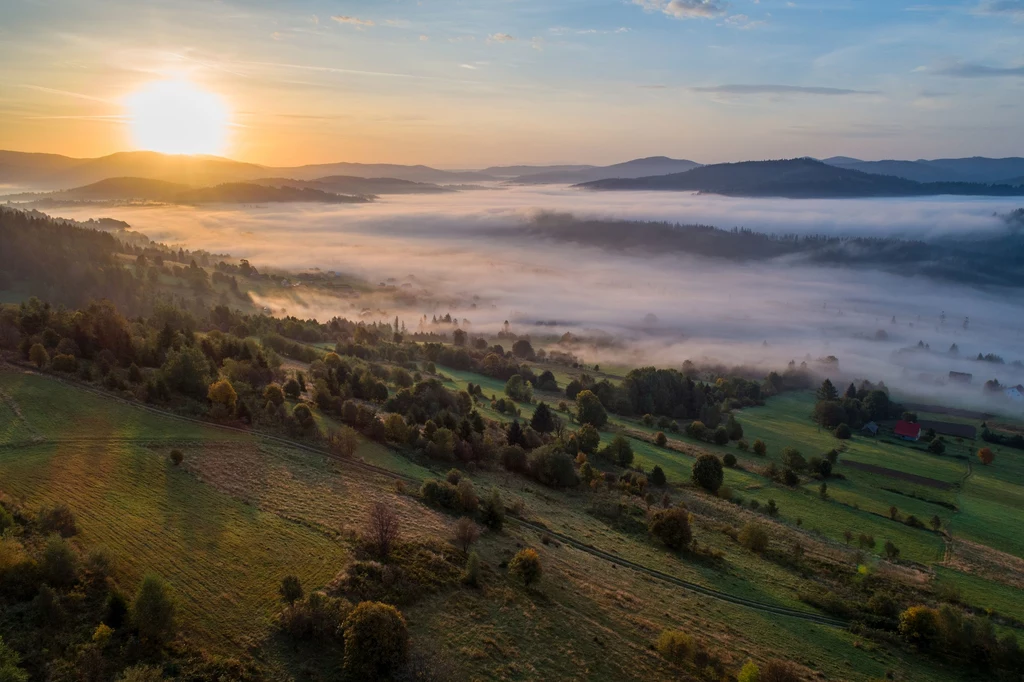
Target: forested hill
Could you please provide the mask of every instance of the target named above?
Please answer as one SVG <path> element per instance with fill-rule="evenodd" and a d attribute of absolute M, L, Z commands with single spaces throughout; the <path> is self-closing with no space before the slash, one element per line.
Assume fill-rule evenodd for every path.
<path fill-rule="evenodd" d="M 528 235 L 607 249 L 616 252 L 630 251 L 646 254 L 660 255 L 676 253 L 740 262 L 769 261 L 786 258 L 809 264 L 870 268 L 907 275 L 916 274 L 944 280 L 986 285 L 1024 287 L 1024 233 L 1011 229 L 988 237 L 962 241 L 952 238 L 923 241 L 885 238 L 861 238 L 814 235 L 771 235 L 738 228 L 727 230 L 705 225 L 686 225 L 662 222 L 578 219 L 570 214 L 544 213 L 535 217 L 527 227 Z"/>
<path fill-rule="evenodd" d="M 1024 196 L 1024 187 L 1018 186 L 952 182 L 921 183 L 899 177 L 878 175 L 830 165 L 808 158 L 786 160 L 754 161 L 704 166 L 680 173 L 628 179 L 610 179 L 580 184 L 580 188 L 594 190 L 629 190 L 688 191 L 736 196 L 755 196 L 797 198 L 845 198 L 950 195 Z"/>
<path fill-rule="evenodd" d="M 370 200 L 366 197 L 345 195 L 315 187 L 275 186 L 251 183 L 227 183 L 214 186 L 194 188 L 183 184 L 138 177 L 118 177 L 103 180 L 77 188 L 49 193 L 12 195 L 4 198 L 45 206 L 85 202 L 118 202 L 135 201 L 182 204 L 311 202 L 330 203 L 362 203 Z"/>

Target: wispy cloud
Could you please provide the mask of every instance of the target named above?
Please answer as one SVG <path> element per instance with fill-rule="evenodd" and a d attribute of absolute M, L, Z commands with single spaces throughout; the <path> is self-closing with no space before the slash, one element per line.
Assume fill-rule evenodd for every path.
<path fill-rule="evenodd" d="M 503 43 L 516 41 L 515 37 L 507 33 L 503 33 L 502 32 L 491 34 L 488 38 L 488 42 Z"/>
<path fill-rule="evenodd" d="M 933 74 L 937 75 L 962 78 L 1020 77 L 1024 77 L 1024 66 L 1010 67 L 996 67 L 979 64 L 961 62 L 953 65 L 931 70 Z"/>
<path fill-rule="evenodd" d="M 1024 21 L 1024 0 L 986 0 L 978 5 L 974 12 L 978 14 L 1010 17 L 1017 21 Z"/>
<path fill-rule="evenodd" d="M 649 11 L 659 11 L 665 14 L 680 19 L 705 18 L 712 18 L 727 14 L 727 4 L 721 0 L 633 0 L 633 4 L 638 5 Z"/>
<path fill-rule="evenodd" d="M 375 22 L 371 20 L 361 19 L 357 17 L 344 15 L 332 15 L 331 19 L 339 23 L 353 25 L 359 27 L 367 27 L 374 26 Z"/>
<path fill-rule="evenodd" d="M 860 95 L 869 94 L 877 94 L 877 91 L 861 90 L 811 86 L 799 86 L 775 84 L 727 84 L 714 86 L 694 87 L 690 89 L 697 92 L 740 95 L 791 94 L 833 96 Z"/>

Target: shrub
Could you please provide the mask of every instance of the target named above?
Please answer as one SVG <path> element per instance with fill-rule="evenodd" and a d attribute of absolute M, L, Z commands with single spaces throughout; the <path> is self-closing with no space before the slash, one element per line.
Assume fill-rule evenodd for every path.
<path fill-rule="evenodd" d="M 299 599 L 285 608 L 280 615 L 280 622 L 283 629 L 296 639 L 313 640 L 329 643 L 337 642 L 343 635 L 343 626 L 346 619 L 352 611 L 352 606 L 347 600 L 329 596 L 322 592 L 316 590 L 303 599 Z"/>
<path fill-rule="evenodd" d="M 475 513 L 479 506 L 479 499 L 475 491 L 472 481 L 468 478 L 464 478 L 458 483 L 457 490 L 459 499 L 459 503 L 462 510 L 468 513 Z"/>
<path fill-rule="evenodd" d="M 757 455 L 762 457 L 766 456 L 767 452 L 767 446 L 765 442 L 760 439 L 756 439 L 753 445 L 753 452 Z"/>
<path fill-rule="evenodd" d="M 763 526 L 757 523 L 751 522 L 747 522 L 741 530 L 739 536 L 740 543 L 749 550 L 758 553 L 762 553 L 768 548 L 769 540 L 767 532 Z"/>
<path fill-rule="evenodd" d="M 49 355 L 45 347 L 39 343 L 34 343 L 29 350 L 29 360 L 39 368 L 43 368 L 49 361 Z"/>
<path fill-rule="evenodd" d="M 783 448 L 782 457 L 782 463 L 787 467 L 797 472 L 805 470 L 807 466 L 807 462 L 801 453 L 797 450 L 791 447 Z"/>
<path fill-rule="evenodd" d="M 283 602 L 289 605 L 293 605 L 297 601 L 303 598 L 304 594 L 302 586 L 298 577 L 294 575 L 288 575 L 283 578 L 279 590 L 279 594 Z"/>
<path fill-rule="evenodd" d="M 692 478 L 695 483 L 705 489 L 712 492 L 716 492 L 723 482 L 724 474 L 721 461 L 716 456 L 709 454 L 704 454 L 697 458 L 692 470 Z"/>
<path fill-rule="evenodd" d="M 994 454 L 990 447 L 983 447 L 978 450 L 977 455 L 982 464 L 987 465 L 991 464 L 994 460 Z"/>
<path fill-rule="evenodd" d="M 53 356 L 51 363 L 51 368 L 56 371 L 70 374 L 79 370 L 78 362 L 75 356 L 67 354 L 58 354 Z"/>
<path fill-rule="evenodd" d="M 713 441 L 716 445 L 723 446 L 727 445 L 729 442 L 729 437 L 727 429 L 723 426 L 720 426 L 715 429 L 713 436 Z"/>
<path fill-rule="evenodd" d="M 899 633 L 908 641 L 921 647 L 927 647 L 938 637 L 938 620 L 937 613 L 934 609 L 924 606 L 911 606 L 899 615 Z"/>
<path fill-rule="evenodd" d="M 759 682 L 799 682 L 801 678 L 796 666 L 790 662 L 778 659 L 771 659 L 765 664 L 764 669 L 760 672 Z"/>
<path fill-rule="evenodd" d="M 886 555 L 890 560 L 894 560 L 898 558 L 900 553 L 900 549 L 893 543 L 889 540 L 887 540 L 884 546 L 884 550 Z"/>
<path fill-rule="evenodd" d="M 667 437 L 662 431 L 658 431 L 654 437 L 654 441 L 656 445 L 660 447 L 664 447 L 667 443 Z"/>
<path fill-rule="evenodd" d="M 531 452 L 528 459 L 530 475 L 536 480 L 546 485 L 557 488 L 576 486 L 578 482 L 573 461 L 570 456 L 558 450 L 553 446 L 544 446 Z"/>
<path fill-rule="evenodd" d="M 181 464 L 183 460 L 183 454 L 180 450 L 176 449 L 172 449 L 170 453 L 170 458 L 173 464 L 177 466 Z"/>
<path fill-rule="evenodd" d="M 760 682 L 760 671 L 757 665 L 752 660 L 748 660 L 740 671 L 737 677 L 737 682 Z"/>
<path fill-rule="evenodd" d="M 723 458 L 723 462 L 724 466 L 731 468 L 736 466 L 737 460 L 735 456 L 731 453 L 726 453 Z"/>
<path fill-rule="evenodd" d="M 379 501 L 372 506 L 368 519 L 366 533 L 369 543 L 376 555 L 383 559 L 387 558 L 395 544 L 400 540 L 401 531 L 399 518 L 390 505 Z"/>
<path fill-rule="evenodd" d="M 527 455 L 525 450 L 519 445 L 509 445 L 501 448 L 499 455 L 506 470 L 516 473 L 522 473 L 526 471 L 527 467 Z"/>
<path fill-rule="evenodd" d="M 285 399 L 285 395 L 281 386 L 275 383 L 271 383 L 266 386 L 263 392 L 263 399 L 268 402 L 272 403 L 275 407 L 281 405 Z"/>
<path fill-rule="evenodd" d="M 42 567 L 45 578 L 50 584 L 61 587 L 68 587 L 77 581 L 79 568 L 79 558 L 76 552 L 69 542 L 58 534 L 49 536 L 43 554 Z"/>
<path fill-rule="evenodd" d="M 297 379 L 291 378 L 284 384 L 283 389 L 286 396 L 291 399 L 294 400 L 298 399 L 302 391 L 302 389 Z"/>
<path fill-rule="evenodd" d="M 850 427 L 846 423 L 842 423 L 835 428 L 834 435 L 837 439 L 844 440 L 850 439 L 852 435 Z"/>
<path fill-rule="evenodd" d="M 798 475 L 793 469 L 787 468 L 783 474 L 783 480 L 786 485 L 792 487 L 798 485 L 800 480 Z"/>
<path fill-rule="evenodd" d="M 741 439 L 737 443 L 737 449 L 741 451 L 741 452 L 745 452 L 749 451 L 750 447 L 749 443 L 745 440 Z"/>
<path fill-rule="evenodd" d="M 657 538 L 669 548 L 677 551 L 686 548 L 692 540 L 692 532 L 690 522 L 690 516 L 686 509 L 681 507 L 659 510 L 653 514 L 648 525 L 648 530 L 651 535 Z"/>
<path fill-rule="evenodd" d="M 696 420 L 687 425 L 685 432 L 691 438 L 699 440 L 705 440 L 707 435 L 707 428 L 702 421 Z"/>
<path fill-rule="evenodd" d="M 131 610 L 132 620 L 141 637 L 157 644 L 165 643 L 173 636 L 175 628 L 175 605 L 168 586 L 162 578 L 149 573 L 144 577 L 132 604 Z"/>
<path fill-rule="evenodd" d="M 604 460 L 625 468 L 631 466 L 634 458 L 634 453 L 628 440 L 622 434 L 617 434 L 607 446 L 601 450 L 598 454 Z"/>
<path fill-rule="evenodd" d="M 929 443 L 928 448 L 929 452 L 938 455 L 944 454 L 945 450 L 945 444 L 942 439 L 936 439 Z"/>
<path fill-rule="evenodd" d="M 42 509 L 38 516 L 38 522 L 41 529 L 44 533 L 58 533 L 64 537 L 69 537 L 77 534 L 77 528 L 74 514 L 66 504 L 60 503 L 53 506 Z"/>
<path fill-rule="evenodd" d="M 468 517 L 462 517 L 457 521 L 453 530 L 453 542 L 464 552 L 468 552 L 469 548 L 479 538 L 479 531 L 473 520 Z"/>
<path fill-rule="evenodd" d="M 478 586 L 480 581 L 480 575 L 481 571 L 480 562 L 478 554 L 474 551 L 469 554 L 464 571 L 462 575 L 462 580 L 463 584 L 474 587 Z"/>
<path fill-rule="evenodd" d="M 237 394 L 231 383 L 226 379 L 222 379 L 211 384 L 208 389 L 207 399 L 214 405 L 220 405 L 229 411 L 233 411 L 237 401 Z"/>
<path fill-rule="evenodd" d="M 681 665 L 687 662 L 694 652 L 694 641 L 692 637 L 677 630 L 664 629 L 660 634 L 655 646 L 661 656 L 674 664 Z"/>
<path fill-rule="evenodd" d="M 600 444 L 601 436 L 597 429 L 593 426 L 589 424 L 584 424 L 576 433 L 576 438 L 579 445 L 579 449 L 586 454 L 592 454 L 597 451 Z"/>
<path fill-rule="evenodd" d="M 403 666 L 408 654 L 408 632 L 405 619 L 395 607 L 377 602 L 362 602 L 355 607 L 344 623 L 344 670 L 351 679 L 366 680 L 388 679 Z"/>
<path fill-rule="evenodd" d="M 660 487 L 666 485 L 667 481 L 666 475 L 660 465 L 655 465 L 651 472 L 649 479 L 651 485 Z"/>
<path fill-rule="evenodd" d="M 480 515 L 481 522 L 492 531 L 500 531 L 503 526 L 505 515 L 505 509 L 504 504 L 499 492 L 496 488 L 492 488 L 491 492 L 484 500 L 481 506 Z"/>
<path fill-rule="evenodd" d="M 127 667 L 117 679 L 117 682 L 161 682 L 164 678 L 161 668 L 154 666 L 142 664 Z"/>
<path fill-rule="evenodd" d="M 103 622 L 115 629 L 122 627 L 127 620 L 129 613 L 129 605 L 127 600 L 123 594 L 118 590 L 114 588 L 109 594 L 105 604 Z"/>
<path fill-rule="evenodd" d="M 730 440 L 737 441 L 743 438 L 744 433 L 742 427 L 736 419 L 734 415 L 730 415 L 725 426 L 729 439 Z"/>
<path fill-rule="evenodd" d="M 542 573 L 542 569 L 539 557 L 536 551 L 531 548 L 526 548 L 519 551 L 508 564 L 509 574 L 523 581 L 524 585 L 528 586 L 540 580 Z"/>

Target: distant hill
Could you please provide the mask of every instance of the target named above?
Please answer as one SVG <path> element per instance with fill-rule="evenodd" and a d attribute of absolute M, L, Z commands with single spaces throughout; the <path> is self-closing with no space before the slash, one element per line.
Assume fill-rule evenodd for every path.
<path fill-rule="evenodd" d="M 633 160 L 609 166 L 587 168 L 576 170 L 558 170 L 519 176 L 511 181 L 516 184 L 577 184 L 613 178 L 636 178 L 684 172 L 700 166 L 697 162 L 686 160 L 678 160 L 660 156 Z"/>
<path fill-rule="evenodd" d="M 1000 159 L 977 157 L 958 159 L 919 160 L 914 161 L 898 160 L 864 161 L 847 157 L 833 157 L 824 161 L 830 165 L 869 173 L 894 176 L 921 182 L 963 182 L 1009 184 L 1011 179 L 1024 175 L 1024 158 L 1013 157 Z"/>
<path fill-rule="evenodd" d="M 422 183 L 394 178 L 364 178 L 352 176 L 329 176 L 311 180 L 295 180 L 287 178 L 262 178 L 252 181 L 256 184 L 280 187 L 308 188 L 341 194 L 356 195 L 417 194 L 455 192 L 453 188 L 444 187 L 431 183 Z"/>
<path fill-rule="evenodd" d="M 745 162 L 704 166 L 682 173 L 632 179 L 612 179 L 580 184 L 582 188 L 596 190 L 641 190 L 688 191 L 736 196 L 767 196 L 797 198 L 835 198 L 925 196 L 946 194 L 963 195 L 1014 196 L 1024 195 L 1024 188 L 964 183 L 921 183 L 897 177 L 872 174 L 830 165 L 813 159 L 802 159 Z"/>
<path fill-rule="evenodd" d="M 185 204 L 216 203 L 318 202 L 325 203 L 361 203 L 369 200 L 361 196 L 348 196 L 309 187 L 277 187 L 251 183 L 223 183 L 218 185 L 197 188 L 182 184 L 144 178 L 123 177 L 108 179 L 73 189 L 46 193 L 10 195 L 1 199 L 28 202 L 38 206 L 57 206 L 70 203 L 91 202 L 95 203 L 137 201 Z"/>
<path fill-rule="evenodd" d="M 480 171 L 485 174 L 500 178 L 507 178 L 551 172 L 568 172 L 579 171 L 596 168 L 594 165 L 573 165 L 552 165 L 548 166 L 540 165 L 523 165 L 497 166 L 486 168 Z"/>
<path fill-rule="evenodd" d="M 333 163 L 290 167 L 268 167 L 211 156 L 168 155 L 152 152 L 123 152 L 92 159 L 76 159 L 58 155 L 0 151 L 0 183 L 30 186 L 40 190 L 76 188 L 110 178 L 132 177 L 159 180 L 194 186 L 206 186 L 230 182 L 249 182 L 260 178 L 281 177 L 297 180 L 309 180 L 338 175 L 368 178 L 394 178 L 413 182 L 458 184 L 495 181 L 496 177 L 484 173 L 443 171 L 425 166 L 407 166 L 388 164 Z"/>

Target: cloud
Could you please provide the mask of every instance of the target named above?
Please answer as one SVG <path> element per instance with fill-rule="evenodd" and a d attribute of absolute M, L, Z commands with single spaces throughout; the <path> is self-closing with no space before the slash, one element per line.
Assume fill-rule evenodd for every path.
<path fill-rule="evenodd" d="M 768 22 L 762 19 L 758 20 L 752 19 L 748 16 L 744 14 L 738 14 L 729 16 L 725 19 L 724 24 L 728 26 L 745 30 L 753 28 L 764 25 Z"/>
<path fill-rule="evenodd" d="M 330 18 L 339 23 L 354 25 L 360 27 L 365 27 L 374 26 L 375 22 L 371 20 L 366 20 L 351 16 L 339 15 L 335 15 Z"/>
<path fill-rule="evenodd" d="M 425 42 L 430 40 L 429 36 L 425 34 L 423 34 L 419 36 L 419 40 Z"/>
<path fill-rule="evenodd" d="M 877 91 L 846 89 L 828 87 L 798 86 L 774 84 L 728 84 L 722 85 L 690 88 L 696 92 L 701 92 L 739 95 L 794 94 L 830 96 L 839 96 L 873 94 L 877 94 Z"/>
<path fill-rule="evenodd" d="M 712 18 L 720 16 L 727 12 L 727 4 L 721 0 L 633 0 L 633 4 L 638 5 L 649 11 L 659 11 L 667 15 L 680 19 L 703 18 Z"/>
<path fill-rule="evenodd" d="M 976 14 L 999 16 L 1007 16 L 1012 18 L 1017 21 L 1024 21 L 1024 0 L 987 0 L 979 5 L 975 10 Z"/>
<path fill-rule="evenodd" d="M 1015 77 L 1024 77 L 1024 66 L 1012 67 L 995 67 L 978 64 L 960 62 L 953 65 L 931 70 L 936 75 L 963 78 Z"/>
<path fill-rule="evenodd" d="M 489 42 L 503 43 L 516 41 L 515 37 L 509 34 L 500 32 L 491 35 L 487 38 Z"/>

